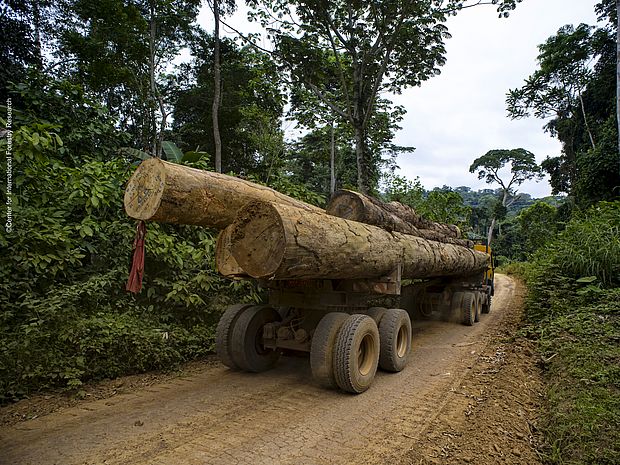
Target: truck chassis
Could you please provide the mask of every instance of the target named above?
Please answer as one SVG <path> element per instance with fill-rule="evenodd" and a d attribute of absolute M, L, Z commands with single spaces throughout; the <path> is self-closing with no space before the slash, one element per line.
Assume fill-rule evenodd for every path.
<path fill-rule="evenodd" d="M 313 378 L 322 386 L 354 393 L 364 392 L 372 384 L 377 368 L 390 372 L 398 372 L 405 368 L 410 358 L 412 333 L 411 319 L 422 319 L 437 315 L 443 319 L 471 326 L 479 321 L 481 314 L 490 312 L 492 296 L 494 291 L 492 269 L 474 275 L 403 282 L 399 267 L 387 276 L 374 280 L 299 280 L 259 281 L 260 286 L 269 290 L 269 305 L 238 304 L 230 306 L 221 318 L 216 331 L 216 352 L 225 366 L 250 372 L 260 372 L 273 368 L 282 352 L 309 353 Z"/>

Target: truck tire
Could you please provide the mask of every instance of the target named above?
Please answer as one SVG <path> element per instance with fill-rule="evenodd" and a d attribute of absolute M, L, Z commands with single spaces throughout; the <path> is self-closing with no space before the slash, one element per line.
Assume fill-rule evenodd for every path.
<path fill-rule="evenodd" d="M 462 322 L 462 310 L 463 298 L 466 292 L 458 291 L 459 292 L 454 292 L 451 299 L 451 303 L 448 320 L 454 322 Z"/>
<path fill-rule="evenodd" d="M 275 350 L 265 348 L 261 342 L 263 327 L 268 323 L 280 321 L 280 317 L 277 311 L 271 307 L 266 305 L 251 306 L 241 313 L 236 323 L 233 328 L 231 342 L 231 352 L 233 361 L 240 369 L 251 372 L 260 372 L 265 371 L 273 367 L 279 358 L 280 353 Z"/>
<path fill-rule="evenodd" d="M 335 312 L 327 314 L 321 319 L 314 332 L 311 343 L 310 360 L 312 375 L 319 385 L 328 388 L 334 388 L 336 385 L 334 374 L 334 349 L 338 333 L 344 321 L 348 319 L 349 315 L 345 313 Z"/>
<path fill-rule="evenodd" d="M 476 307 L 475 316 L 475 322 L 479 322 L 481 313 L 483 299 L 484 297 L 481 293 L 477 292 L 475 294 L 475 309 Z"/>
<path fill-rule="evenodd" d="M 408 362 L 411 349 L 412 329 L 411 322 L 408 314 L 405 310 L 399 309 L 390 309 L 385 312 L 378 327 L 379 333 L 380 347 L 379 366 L 384 370 L 392 372 L 398 372 L 403 370 Z"/>
<path fill-rule="evenodd" d="M 215 346 L 217 355 L 220 361 L 226 366 L 232 369 L 239 369 L 239 367 L 233 360 L 231 350 L 231 345 L 232 331 L 240 314 L 245 310 L 251 306 L 251 304 L 235 304 L 228 307 L 227 308 L 220 318 L 216 330 Z"/>
<path fill-rule="evenodd" d="M 487 293 L 486 299 L 485 302 L 482 307 L 482 312 L 483 314 L 487 314 L 490 313 L 491 309 L 492 301 L 492 297 L 491 293 Z"/>
<path fill-rule="evenodd" d="M 473 326 L 475 321 L 476 313 L 476 300 L 474 292 L 464 292 L 461 306 L 462 316 L 462 323 L 467 326 Z"/>
<path fill-rule="evenodd" d="M 348 317 L 339 331 L 336 342 L 334 357 L 334 372 L 336 383 L 342 390 L 352 393 L 360 393 L 366 391 L 372 383 L 378 366 L 380 348 L 378 328 L 374 320 L 367 315 L 355 314 Z"/>
<path fill-rule="evenodd" d="M 372 307 L 367 310 L 365 314 L 366 314 L 372 318 L 376 323 L 379 327 L 381 320 L 385 314 L 387 310 L 386 308 L 382 307 Z"/>

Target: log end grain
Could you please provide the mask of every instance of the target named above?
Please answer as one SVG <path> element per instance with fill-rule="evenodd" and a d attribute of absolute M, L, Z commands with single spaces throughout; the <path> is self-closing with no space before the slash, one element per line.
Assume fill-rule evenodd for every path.
<path fill-rule="evenodd" d="M 255 278 L 269 278 L 276 272 L 282 261 L 285 251 L 286 244 L 284 227 L 277 211 L 272 204 L 265 202 L 251 202 L 241 209 L 238 213 L 231 232 L 232 255 L 238 264 L 246 273 Z"/>
<path fill-rule="evenodd" d="M 166 183 L 166 172 L 163 161 L 156 158 L 152 158 L 141 163 L 129 180 L 125 189 L 124 200 L 125 210 L 128 216 L 140 220 L 151 220 L 158 210 L 160 206 Z"/>
<path fill-rule="evenodd" d="M 248 276 L 234 258 L 232 254 L 231 241 L 232 225 L 231 225 L 221 231 L 217 238 L 215 254 L 216 258 L 216 270 L 222 275 L 229 278 L 239 278 Z"/>
<path fill-rule="evenodd" d="M 333 216 L 355 221 L 363 222 L 364 203 L 360 195 L 355 192 L 346 190 L 338 190 L 332 197 L 325 209 L 326 213 Z"/>

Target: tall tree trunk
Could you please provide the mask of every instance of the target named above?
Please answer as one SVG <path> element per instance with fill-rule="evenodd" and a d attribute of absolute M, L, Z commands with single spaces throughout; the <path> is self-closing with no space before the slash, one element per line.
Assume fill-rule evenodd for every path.
<path fill-rule="evenodd" d="M 151 100 L 151 104 L 153 108 L 152 117 L 152 156 L 159 158 L 161 158 L 161 153 L 158 135 L 158 131 L 156 113 L 154 109 L 156 102 L 155 64 L 156 30 L 156 25 L 154 5 L 154 0 L 150 2 L 150 22 L 149 26 L 150 30 L 149 43 L 149 69 Z"/>
<path fill-rule="evenodd" d="M 491 246 L 491 243 L 493 236 L 494 229 L 496 221 L 496 219 L 497 218 L 493 217 L 491 223 L 491 224 L 488 230 L 487 239 L 487 245 Z"/>
<path fill-rule="evenodd" d="M 336 184 L 335 161 L 335 133 L 334 124 L 332 121 L 330 124 L 331 141 L 330 139 L 330 195 L 333 196 L 335 192 Z"/>
<path fill-rule="evenodd" d="M 487 240 L 487 245 L 490 247 L 493 236 L 495 225 L 497 221 L 495 217 L 493 217 L 488 231 Z M 508 190 L 504 189 L 502 201 L 502 206 L 506 206 L 508 198 Z"/>
<path fill-rule="evenodd" d="M 43 67 L 43 55 L 41 35 L 41 18 L 39 1 L 37 0 L 32 2 L 33 19 L 34 31 L 34 39 L 37 55 L 37 61 L 36 66 L 40 71 Z"/>
<path fill-rule="evenodd" d="M 215 171 L 221 173 L 222 169 L 221 138 L 219 128 L 219 112 L 221 92 L 221 80 L 220 57 L 220 44 L 219 29 L 220 25 L 219 8 L 219 0 L 213 0 L 214 28 L 214 93 L 212 109 L 212 117 L 215 152 Z"/>
<path fill-rule="evenodd" d="M 590 140 L 592 148 L 594 149 L 596 148 L 593 136 L 588 122 L 584 104 L 583 97 L 581 92 L 579 92 L 579 96 L 580 104 L 584 121 L 584 124 Z"/>
<path fill-rule="evenodd" d="M 369 194 L 368 172 L 368 168 L 366 160 L 365 139 L 365 133 L 364 128 L 357 124 L 355 126 L 356 156 L 357 166 L 358 190 L 364 194 Z"/>

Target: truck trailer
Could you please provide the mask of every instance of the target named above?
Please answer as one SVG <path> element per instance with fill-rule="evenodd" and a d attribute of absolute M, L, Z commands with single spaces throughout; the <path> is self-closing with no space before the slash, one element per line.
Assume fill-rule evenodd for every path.
<path fill-rule="evenodd" d="M 411 357 L 412 319 L 435 315 L 471 326 L 490 310 L 494 290 L 492 254 L 488 246 L 461 238 L 458 228 L 428 221 L 401 204 L 383 202 L 351 191 L 339 191 L 324 210 L 245 180 L 151 158 L 139 166 L 126 186 L 124 203 L 127 214 L 138 220 L 198 225 L 221 230 L 216 247 L 217 271 L 231 279 L 251 279 L 267 290 L 268 301 L 261 305 L 237 304 L 229 306 L 219 320 L 216 331 L 216 352 L 222 363 L 232 369 L 261 373 L 273 367 L 284 352 L 308 353 L 313 377 L 319 385 L 359 394 L 370 388 L 378 368 L 390 372 L 403 371 Z"/>

